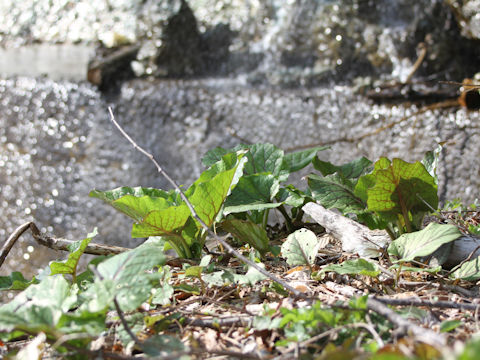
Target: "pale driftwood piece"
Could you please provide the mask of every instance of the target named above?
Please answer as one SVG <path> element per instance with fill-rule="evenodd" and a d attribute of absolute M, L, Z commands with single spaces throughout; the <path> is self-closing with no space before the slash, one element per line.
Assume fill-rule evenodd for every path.
<path fill-rule="evenodd" d="M 351 253 L 357 253 L 363 257 L 373 257 L 378 256 L 380 251 L 391 241 L 389 236 L 385 231 L 375 230 L 371 230 L 367 227 L 342 215 L 330 210 L 326 209 L 322 206 L 316 203 L 310 202 L 303 206 L 303 211 L 314 219 L 318 223 L 325 228 L 327 232 L 331 234 L 342 243 L 342 250 Z"/>
<path fill-rule="evenodd" d="M 373 257 L 378 255 L 379 251 L 392 241 L 385 231 L 377 230 L 371 230 L 367 227 L 341 215 L 318 204 L 312 202 L 307 204 L 303 207 L 303 211 L 311 217 L 342 243 L 342 250 L 351 253 L 357 253 L 363 257 Z M 472 235 L 464 235 L 453 242 L 442 246 L 433 255 L 434 258 L 443 259 L 440 263 L 445 268 L 451 268 L 459 264 L 469 258 L 473 259 L 480 256 L 480 238 Z"/>

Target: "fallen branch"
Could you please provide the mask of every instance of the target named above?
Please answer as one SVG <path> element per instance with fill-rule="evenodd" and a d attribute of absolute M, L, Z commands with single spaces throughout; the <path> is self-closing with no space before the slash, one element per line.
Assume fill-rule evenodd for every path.
<path fill-rule="evenodd" d="M 367 227 L 340 214 L 331 210 L 327 209 L 316 203 L 311 202 L 303 206 L 303 211 L 311 217 L 342 243 L 342 250 L 351 253 L 357 253 L 363 257 L 375 257 L 392 241 L 386 232 L 382 230 L 371 230 Z M 445 268 L 451 268 L 459 264 L 469 257 L 473 257 L 480 256 L 480 238 L 470 235 L 465 235 L 452 242 L 444 245 L 438 249 L 433 255 L 439 254 L 444 251 L 448 251 L 448 257 L 442 265 Z"/>
<path fill-rule="evenodd" d="M 415 298 L 405 298 L 401 299 L 383 298 L 375 297 L 374 299 L 385 304 L 396 306 L 418 306 L 433 308 L 444 308 L 442 309 L 451 308 L 456 309 L 476 311 L 480 309 L 480 304 L 474 304 L 460 303 L 449 301 L 437 301 L 423 300 Z"/>
<path fill-rule="evenodd" d="M 18 227 L 8 238 L 0 251 L 0 267 L 2 266 L 11 249 L 19 238 L 29 229 L 31 232 L 34 239 L 38 244 L 57 251 L 65 251 L 69 252 L 71 244 L 77 241 L 60 238 L 58 238 L 41 233 L 35 223 L 31 222 L 26 222 Z M 131 250 L 130 248 L 115 246 L 90 242 L 87 246 L 84 252 L 85 254 L 106 256 L 119 254 Z M 184 263 L 196 264 L 193 260 L 179 258 L 167 257 L 167 264 L 171 266 L 181 267 L 183 262 Z"/>
<path fill-rule="evenodd" d="M 377 299 L 370 297 L 367 302 L 367 308 L 384 317 L 394 324 L 397 328 L 396 332 L 400 336 L 411 334 L 415 336 L 417 340 L 436 347 L 446 345 L 446 338 L 441 334 L 439 334 L 429 329 L 424 328 L 410 322 L 389 308 L 383 303 Z"/>

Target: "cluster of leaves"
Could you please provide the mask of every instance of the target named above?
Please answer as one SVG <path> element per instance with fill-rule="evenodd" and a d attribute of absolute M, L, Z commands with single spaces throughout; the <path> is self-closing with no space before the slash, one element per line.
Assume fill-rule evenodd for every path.
<path fill-rule="evenodd" d="M 440 268 L 410 268 L 406 264 L 429 255 L 463 235 L 452 225 L 432 224 L 420 231 L 423 216 L 438 204 L 435 170 L 438 157 L 435 152 L 428 153 L 422 163 L 409 164 L 399 159 L 382 158 L 374 164 L 364 157 L 340 166 L 319 160 L 317 153 L 325 148 L 316 148 L 289 154 L 269 143 L 247 146 L 243 145 L 229 150 L 218 148 L 207 153 L 203 160 L 207 168 L 193 184 L 185 190 L 185 195 L 194 207 L 201 220 L 210 227 L 229 233 L 241 244 L 248 244 L 258 252 L 250 252 L 252 261 L 264 261 L 268 252 L 279 253 L 270 243 L 266 231 L 269 212 L 275 208 L 284 216 L 287 227 L 291 232 L 281 249 L 282 256 L 290 266 L 308 264 L 312 270 L 320 245 L 316 235 L 308 229 L 292 231 L 302 220 L 302 206 L 308 201 L 317 201 L 326 207 L 336 208 L 373 228 L 386 229 L 394 239 L 388 250 L 393 270 L 439 272 Z M 149 237 L 145 243 L 134 249 L 116 256 L 95 258 L 84 273 L 76 273 L 79 260 L 90 242 L 96 235 L 96 231 L 72 245 L 67 260 L 53 262 L 36 278 L 27 281 L 19 272 L 0 278 L 0 290 L 23 290 L 10 303 L 0 306 L 0 340 L 7 341 L 27 335 L 42 334 L 61 353 L 69 353 L 73 350 L 78 358 L 87 358 L 92 354 L 85 350 L 92 341 L 109 330 L 109 323 L 118 322 L 118 314 L 112 319 L 109 310 L 134 311 L 144 304 L 155 307 L 168 305 L 175 301 L 174 293 L 205 294 L 209 287 L 222 287 L 231 284 L 252 286 L 266 278 L 256 270 L 245 266 L 240 273 L 220 265 L 220 260 L 203 253 L 206 233 L 193 217 L 188 206 L 178 192 L 158 189 L 123 187 L 109 191 L 92 191 L 91 196 L 101 199 L 134 220 L 132 237 Z M 278 314 L 268 310 L 264 316 L 256 318 L 254 328 L 259 331 L 266 329 L 280 331 L 284 337 L 276 343 L 279 348 L 293 342 L 304 342 L 318 335 L 328 353 L 340 346 L 344 349 L 358 336 L 358 323 L 371 323 L 373 316 L 366 317 L 366 297 L 351 300 L 348 308 L 322 307 L 319 301 L 310 307 L 294 309 L 280 308 Z M 167 316 L 137 312 L 127 318 L 128 327 L 136 334 L 143 330 L 154 329 L 154 334 L 141 344 L 141 351 L 150 357 L 174 353 L 183 354 L 190 350 L 179 340 L 160 333 L 170 324 L 182 322 L 183 315 L 174 313 Z M 375 262 L 362 259 L 353 259 L 312 271 L 313 279 L 322 279 L 327 272 L 377 277 L 381 270 Z M 199 259 L 192 263 L 183 263 L 183 283 L 172 285 L 172 276 L 165 251 L 172 247 L 181 258 Z M 308 188 L 303 191 L 285 183 L 289 175 L 312 163 L 319 174 L 308 175 Z M 473 259 L 451 272 L 449 278 L 472 281 L 480 278 L 478 259 Z M 362 337 L 361 346 L 366 352 L 378 351 L 378 338 Z M 391 330 L 385 320 L 374 318 L 378 333 L 386 340 Z M 126 327 L 118 327 L 117 334 L 124 346 L 133 341 Z M 277 283 L 261 291 L 288 295 Z M 336 329 L 334 342 L 320 335 L 332 328 Z M 472 343 L 464 352 L 479 346 Z"/>
<path fill-rule="evenodd" d="M 436 170 L 440 148 L 433 152 L 428 152 L 422 162 L 408 163 L 400 159 L 396 158 L 391 161 L 383 156 L 375 164 L 363 157 L 341 166 L 336 166 L 328 162 L 321 161 L 317 158 L 313 161 L 313 165 L 323 176 L 315 174 L 308 176 L 308 182 L 313 198 L 327 208 L 335 208 L 346 214 L 354 214 L 360 222 L 364 223 L 373 229 L 386 229 L 393 239 L 406 232 L 412 232 L 421 228 L 423 218 L 426 213 L 436 209 L 438 205 Z"/>
<path fill-rule="evenodd" d="M 241 244 L 248 243 L 264 255 L 270 248 L 266 228 L 270 209 L 278 208 L 285 218 L 287 226 L 291 227 L 294 220 L 302 217 L 300 207 L 305 201 L 305 194 L 290 185 L 280 186 L 288 179 L 289 175 L 309 165 L 322 148 L 316 148 L 288 154 L 271 144 L 258 144 L 249 146 L 242 145 L 230 150 L 219 148 L 213 149 L 206 154 L 202 161 L 208 167 L 192 185 L 185 191 L 185 195 L 194 207 L 200 218 L 209 226 L 214 226 L 232 234 Z M 132 231 L 132 237 L 140 237 L 161 236 L 180 257 L 189 258 L 200 258 L 206 235 L 205 231 L 193 218 L 187 205 L 181 198 L 178 192 L 147 188 L 137 188 L 123 187 L 109 191 L 92 191 L 90 195 L 103 200 L 118 210 L 135 220 Z M 292 206 L 290 215 L 284 206 Z"/>

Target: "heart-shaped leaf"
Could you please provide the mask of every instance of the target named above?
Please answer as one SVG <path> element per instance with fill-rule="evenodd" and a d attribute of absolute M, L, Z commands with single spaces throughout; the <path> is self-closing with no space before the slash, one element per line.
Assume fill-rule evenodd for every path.
<path fill-rule="evenodd" d="M 313 264 L 321 244 L 318 240 L 316 235 L 312 231 L 303 228 L 296 231 L 288 236 L 286 241 L 281 245 L 281 252 L 287 263 L 292 266 L 299 265 Z"/>

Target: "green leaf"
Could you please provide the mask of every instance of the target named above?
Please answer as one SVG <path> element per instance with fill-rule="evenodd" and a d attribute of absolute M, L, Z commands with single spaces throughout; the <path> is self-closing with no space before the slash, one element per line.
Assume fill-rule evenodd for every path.
<path fill-rule="evenodd" d="M 452 225 L 439 224 L 435 223 L 430 223 L 427 227 L 419 231 L 412 233 L 404 234 L 390 244 L 388 250 L 389 254 L 396 256 L 403 261 L 409 261 L 413 260 L 417 257 L 421 257 L 430 255 L 442 245 L 454 241 L 463 235 L 461 233 L 456 226 Z"/>
<path fill-rule="evenodd" d="M 480 277 L 480 257 L 478 257 L 465 263 L 460 267 L 449 276 L 455 279 L 461 279 L 467 281 L 477 281 Z"/>
<path fill-rule="evenodd" d="M 292 266 L 296 265 L 313 264 L 321 244 L 318 240 L 316 235 L 311 231 L 307 229 L 300 229 L 289 235 L 286 241 L 282 244 L 281 249 L 282 254 L 286 259 L 287 264 Z"/>
<path fill-rule="evenodd" d="M 48 333 L 52 332 L 55 326 L 63 313 L 68 312 L 76 300 L 76 296 L 71 293 L 69 283 L 61 276 L 54 276 L 52 277 L 46 277 L 42 282 L 30 286 L 25 290 L 19 294 L 10 302 L 0 307 L 0 332 L 9 332 L 18 329 L 32 333 L 36 333 L 40 331 L 44 331 Z"/>
<path fill-rule="evenodd" d="M 444 320 L 440 325 L 440 332 L 444 333 L 449 332 L 455 329 L 463 324 L 463 322 L 459 320 Z"/>
<path fill-rule="evenodd" d="M 284 151 L 271 144 L 266 144 L 257 144 L 246 146 L 244 147 L 250 151 L 247 153 L 248 163 L 245 165 L 244 174 L 249 175 L 268 172 L 275 176 L 279 176 L 281 172 L 284 158 Z"/>
<path fill-rule="evenodd" d="M 107 191 L 102 191 L 94 190 L 90 192 L 90 197 L 101 199 L 118 210 L 136 221 L 140 221 L 150 212 L 154 210 L 162 210 L 174 205 L 179 205 L 178 195 L 174 191 L 168 192 L 158 189 L 138 187 L 133 188 L 129 187 L 123 187 Z"/>
<path fill-rule="evenodd" d="M 322 161 L 318 157 L 313 160 L 314 169 L 320 171 L 323 176 L 330 175 L 336 173 L 342 174 L 344 178 L 349 179 L 356 179 L 370 171 L 372 163 L 370 160 L 364 157 L 358 158 L 346 164 L 340 165 L 342 166 L 337 166 L 329 162 Z"/>
<path fill-rule="evenodd" d="M 86 238 L 82 240 L 71 243 L 68 247 L 70 253 L 69 254 L 67 259 L 63 261 L 53 261 L 49 264 L 51 272 L 51 275 L 60 274 L 72 274 L 76 279 L 76 271 L 79 260 L 81 256 L 84 252 L 88 245 L 91 241 L 97 234 L 97 229 L 95 228 L 93 232 L 88 234 Z"/>
<path fill-rule="evenodd" d="M 185 203 L 179 206 L 171 206 L 163 210 L 154 210 L 148 213 L 142 221 L 136 224 L 133 224 L 132 231 L 132 237 L 137 238 L 166 235 L 173 235 L 176 230 L 184 226 L 191 214 L 189 209 Z"/>
<path fill-rule="evenodd" d="M 197 278 L 201 278 L 203 267 L 201 266 L 191 266 L 185 269 L 185 276 L 188 276 Z"/>
<path fill-rule="evenodd" d="M 163 243 L 152 242 L 145 243 L 136 248 L 124 253 L 116 255 L 99 264 L 97 269 L 102 278 L 97 280 L 94 285 L 88 289 L 90 300 L 86 306 L 89 311 L 99 311 L 105 306 L 111 306 L 113 298 L 115 295 L 120 305 L 123 310 L 133 310 L 146 300 L 150 295 L 152 287 L 152 281 L 160 275 L 158 274 L 149 274 L 145 272 L 157 266 L 165 265 L 166 257 L 163 251 Z"/>
<path fill-rule="evenodd" d="M 213 224 L 225 200 L 237 183 L 242 175 L 243 169 L 246 162 L 243 151 L 238 153 L 226 154 L 221 161 L 213 165 L 212 168 L 206 171 L 206 175 L 202 174 L 199 179 L 192 186 L 193 190 L 189 189 L 186 194 L 196 211 L 199 217 L 209 226 Z M 233 157 L 236 161 L 232 161 Z"/>
<path fill-rule="evenodd" d="M 288 186 L 280 188 L 277 194 L 276 198 L 278 202 L 296 208 L 301 207 L 304 203 L 305 199 L 307 196 L 305 193 L 296 188 L 292 185 L 288 185 Z"/>
<path fill-rule="evenodd" d="M 234 152 L 234 150 L 227 150 L 220 147 L 217 147 L 207 152 L 202 159 L 202 163 L 206 166 L 208 167 L 212 165 L 221 160 L 223 156 L 229 153 Z"/>
<path fill-rule="evenodd" d="M 391 217 L 400 214 L 405 214 L 411 211 L 429 211 L 430 207 L 435 209 L 438 205 L 437 186 L 434 179 L 420 162 L 411 164 L 397 158 L 393 159 L 392 164 L 387 158 L 381 158 L 375 165 L 375 169 L 372 174 L 375 178 L 375 185 L 367 191 L 368 198 L 367 203 L 368 209 Z M 424 201 L 430 205 L 427 206 Z"/>
<path fill-rule="evenodd" d="M 269 250 L 269 241 L 268 236 L 265 230 L 260 226 L 252 222 L 247 220 L 234 219 L 230 219 L 222 222 L 221 227 L 226 231 L 232 234 L 236 238 L 243 243 L 247 243 L 256 249 L 263 255 Z"/>
<path fill-rule="evenodd" d="M 372 263 L 364 259 L 361 258 L 353 260 L 347 260 L 340 264 L 331 264 L 325 267 L 320 271 L 325 272 L 335 272 L 342 275 L 363 275 L 373 277 L 377 277 L 381 272 L 374 263 Z"/>
<path fill-rule="evenodd" d="M 276 177 L 270 174 L 261 173 L 263 174 L 258 174 L 243 176 L 239 181 L 237 185 L 225 202 L 224 215 L 254 210 L 259 210 L 259 211 L 280 206 L 282 203 L 274 203 L 273 200 L 280 188 L 279 181 Z"/>
<path fill-rule="evenodd" d="M 354 194 L 354 182 L 340 174 L 336 173 L 322 178 L 316 175 L 310 175 L 307 177 L 310 190 L 313 198 L 321 203 L 325 208 L 336 208 L 344 213 L 359 213 L 365 211 L 366 205 L 363 201 Z"/>
<path fill-rule="evenodd" d="M 282 169 L 287 171 L 288 173 L 292 173 L 300 170 L 309 165 L 316 156 L 318 152 L 330 148 L 327 146 L 322 147 L 317 147 L 301 151 L 290 153 L 284 154 L 284 162 L 282 166 Z"/>
<path fill-rule="evenodd" d="M 12 272 L 10 276 L 0 276 L 0 291 L 5 290 L 24 290 L 33 284 L 37 284 L 40 282 L 34 277 L 30 281 L 25 279 L 22 273 L 18 272 Z"/>

